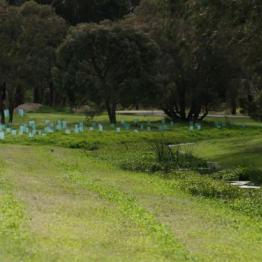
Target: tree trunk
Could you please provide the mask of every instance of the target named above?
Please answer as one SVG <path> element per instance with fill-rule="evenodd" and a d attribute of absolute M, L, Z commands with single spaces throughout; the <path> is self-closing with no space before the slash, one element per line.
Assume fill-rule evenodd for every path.
<path fill-rule="evenodd" d="M 15 94 L 15 98 L 14 103 L 15 103 L 14 107 L 18 106 L 19 105 L 24 103 L 24 91 L 22 87 L 21 86 L 17 86 Z"/>
<path fill-rule="evenodd" d="M 235 99 L 233 98 L 232 97 L 231 104 L 231 113 L 232 115 L 236 115 L 237 113 L 237 104 Z"/>
<path fill-rule="evenodd" d="M 180 120 L 179 116 L 178 116 L 174 110 L 175 109 L 170 109 L 162 108 L 162 109 L 166 115 L 174 121 Z"/>
<path fill-rule="evenodd" d="M 51 81 L 49 84 L 50 95 L 49 100 L 49 106 L 53 106 L 54 104 L 54 95 L 55 97 L 54 92 L 53 82 Z"/>
<path fill-rule="evenodd" d="M 181 120 L 186 120 L 186 103 L 185 92 L 184 88 L 180 88 L 179 95 L 179 113 L 181 117 Z"/>
<path fill-rule="evenodd" d="M 9 109 L 9 123 L 12 123 L 13 122 L 14 110 L 14 106 L 10 106 Z"/>
<path fill-rule="evenodd" d="M 207 116 L 209 112 L 208 105 L 205 105 L 205 111 L 201 117 L 200 118 L 201 122 L 206 116 L 207 118 Z"/>
<path fill-rule="evenodd" d="M 33 93 L 33 102 L 36 103 L 40 103 L 40 99 L 39 88 L 35 87 Z"/>
<path fill-rule="evenodd" d="M 116 124 L 116 106 L 115 104 L 111 104 L 108 102 L 106 103 L 106 107 L 108 114 L 109 120 L 111 124 Z"/>
<path fill-rule="evenodd" d="M 5 81 L 1 87 L 0 94 L 0 108 L 1 120 L 1 124 L 5 124 L 5 122 L 4 107 L 5 107 L 4 104 L 6 97 L 6 84 Z"/>
<path fill-rule="evenodd" d="M 2 105 L 0 111 L 1 109 L 1 124 L 5 124 L 5 120 L 4 109 L 3 110 Z"/>

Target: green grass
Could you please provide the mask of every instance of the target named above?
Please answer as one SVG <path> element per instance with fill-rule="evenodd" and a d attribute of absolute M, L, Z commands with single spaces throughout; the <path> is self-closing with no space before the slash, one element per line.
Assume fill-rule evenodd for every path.
<path fill-rule="evenodd" d="M 182 192 L 170 181 L 164 180 L 159 177 L 121 171 L 106 162 L 88 158 L 81 151 L 52 147 L 3 146 L 1 152 L 1 157 L 5 163 L 5 172 L 12 189 L 15 200 L 23 209 L 27 243 L 31 243 L 30 247 L 24 245 L 11 261 L 20 261 L 22 256 L 25 261 L 38 261 L 55 260 L 70 261 L 74 259 L 80 261 L 149 261 L 185 261 L 193 258 L 202 261 L 233 261 L 249 259 L 253 261 L 260 261 L 262 257 L 260 252 L 261 242 L 259 229 L 262 225 L 258 220 L 230 210 L 216 201 L 194 198 Z M 17 250 L 17 246 L 10 241 L 9 250 Z M 4 250 L 2 257 L 8 257 Z M 10 217 L 17 215 L 11 213 Z"/>
<path fill-rule="evenodd" d="M 90 173 L 97 172 L 88 165 L 82 167 L 92 169 L 80 177 L 78 165 L 74 163 L 65 165 L 61 157 L 73 159 L 79 157 L 78 152 L 56 148 L 51 158 L 49 148 L 11 146 L 13 147 L 5 147 L 5 153 L 1 155 L 6 164 L 6 173 L 13 188 L 13 193 L 17 202 L 21 202 L 24 208 L 23 212 L 27 215 L 28 240 L 33 241 L 32 247 L 27 247 L 18 254 L 13 261 L 20 261 L 21 255 L 27 253 L 26 261 L 36 261 L 57 260 L 70 261 L 74 259 L 82 261 L 91 260 L 98 261 L 119 261 L 126 260 L 132 254 L 130 261 L 137 261 L 141 259 L 147 261 L 164 261 L 169 258 L 186 257 L 186 254 L 170 233 L 147 211 L 136 204 L 135 200 L 116 190 L 100 185 Z M 10 238 L 10 249 L 16 249 Z M 86 176 L 90 176 L 90 181 L 86 180 Z M 11 219 L 16 219 L 15 213 Z"/>
<path fill-rule="evenodd" d="M 220 163 L 223 167 L 228 168 L 243 166 L 246 167 L 256 167 L 262 169 L 262 158 L 261 160 L 262 152 L 262 132 L 261 135 L 253 135 L 251 136 L 248 134 L 242 137 L 240 136 L 234 138 L 214 139 L 210 141 L 206 141 L 198 143 L 194 148 L 195 154 L 204 158 Z"/>
<path fill-rule="evenodd" d="M 189 131 L 187 125 L 178 123 L 168 131 L 162 132 L 155 130 L 151 132 L 142 131 L 138 133 L 124 131 L 118 134 L 107 125 L 107 130 L 103 133 L 89 131 L 78 135 L 67 135 L 60 133 L 30 139 L 25 136 L 17 137 L 8 136 L 0 145 L 0 261 L 262 261 L 261 248 L 262 244 L 261 233 L 262 226 L 261 217 L 261 190 L 255 195 L 244 194 L 241 190 L 234 190 L 223 182 L 192 172 L 177 172 L 163 179 L 163 174 L 147 174 L 139 172 L 124 171 L 120 168 L 122 161 L 143 161 L 143 157 L 152 155 L 150 143 L 161 139 L 168 144 L 191 142 L 195 144 L 190 149 L 196 156 L 206 160 L 218 162 L 223 168 L 248 167 L 262 169 L 261 156 L 262 131 L 258 123 L 243 128 L 240 123 L 224 129 L 217 129 L 207 121 L 202 131 Z M 40 124 L 46 119 L 53 120 L 64 119 L 72 123 L 84 120 L 82 115 L 34 113 L 27 115 L 27 119 L 34 119 Z M 152 127 L 157 126 L 160 118 L 152 117 Z M 131 122 L 134 117 L 128 116 L 119 116 L 123 120 Z M 97 121 L 106 123 L 106 116 L 100 116 Z M 148 118 L 141 116 L 140 120 L 146 122 Z"/>

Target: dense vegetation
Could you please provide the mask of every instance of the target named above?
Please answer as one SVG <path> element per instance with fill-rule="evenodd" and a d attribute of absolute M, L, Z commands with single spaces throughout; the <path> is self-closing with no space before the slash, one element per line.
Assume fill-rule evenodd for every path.
<path fill-rule="evenodd" d="M 239 109 L 257 119 L 261 119 L 261 29 L 262 25 L 261 16 L 262 4 L 258 1 L 247 2 L 243 0 L 239 1 L 159 1 L 146 0 L 140 1 L 84 1 L 80 0 L 62 1 L 10 1 L 11 6 L 1 0 L 0 7 L 0 19 L 1 23 L 0 38 L 0 73 L 1 93 L 0 110 L 9 107 L 11 122 L 13 109 L 19 104 L 29 99 L 35 102 L 56 106 L 68 106 L 72 107 L 94 103 L 100 108 L 107 110 L 111 122 L 116 123 L 115 112 L 118 107 L 153 107 L 163 109 L 167 116 L 174 120 L 196 121 L 204 119 L 211 110 L 229 109 L 235 115 Z M 2 123 L 4 118 L 2 112 Z"/>

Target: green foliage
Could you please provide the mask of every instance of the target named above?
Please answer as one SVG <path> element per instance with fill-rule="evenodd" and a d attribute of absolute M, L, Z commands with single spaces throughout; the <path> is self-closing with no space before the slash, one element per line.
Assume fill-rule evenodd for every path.
<path fill-rule="evenodd" d="M 59 48 L 57 53 L 58 59 L 58 66 L 55 71 L 55 79 L 61 79 L 58 81 L 62 89 L 67 92 L 71 106 L 78 104 L 84 104 L 91 101 L 106 109 L 111 123 L 116 123 L 116 110 L 118 105 L 123 104 L 127 105 L 144 100 L 148 95 L 152 93 L 152 89 L 155 70 L 154 64 L 158 53 L 157 45 L 145 34 L 137 30 L 130 28 L 123 28 L 117 25 L 105 24 L 98 25 L 94 24 L 83 25 L 83 24 L 71 29 L 65 40 Z M 132 99 L 136 96 L 136 102 Z"/>
<path fill-rule="evenodd" d="M 171 187 L 178 187 L 184 192 L 186 192 L 194 196 L 202 197 L 219 200 L 225 205 L 233 209 L 252 217 L 262 217 L 262 206 L 261 202 L 262 198 L 262 190 L 249 190 L 241 189 L 237 187 L 231 185 L 226 182 L 219 180 L 215 180 L 206 176 L 204 176 L 192 173 L 185 173 L 183 174 L 179 174 L 174 176 L 175 181 Z M 226 179 L 230 179 L 232 177 L 226 177 Z"/>
<path fill-rule="evenodd" d="M 161 172 L 161 171 L 166 173 L 170 171 L 170 166 L 164 165 L 162 163 L 151 161 L 147 159 L 143 159 L 143 156 L 142 159 L 135 159 L 137 160 L 131 159 L 127 159 L 125 160 L 120 163 L 120 167 L 125 170 L 128 170 L 136 172 L 145 172 L 150 173 Z"/>
<path fill-rule="evenodd" d="M 245 180 L 247 179 L 242 176 L 241 175 L 243 171 L 243 169 L 241 168 L 235 168 L 233 169 L 228 169 L 222 170 L 218 172 L 211 175 L 212 178 L 225 181 L 233 181 L 240 180 L 240 177 Z"/>
<path fill-rule="evenodd" d="M 231 0 L 227 1 L 196 1 L 192 0 L 180 1 L 169 0 L 165 1 L 153 0 L 143 0 L 137 11 L 137 21 L 135 25 L 150 33 L 152 37 L 159 43 L 162 53 L 159 60 L 160 90 L 161 100 L 156 103 L 171 119 L 196 120 L 205 118 L 209 110 L 218 110 L 227 100 L 232 113 L 236 113 L 240 97 L 247 101 L 250 113 L 252 108 L 253 116 L 259 117 L 259 107 L 255 111 L 257 90 L 261 90 L 261 65 L 257 57 L 261 57 L 261 34 L 258 33 L 262 23 L 260 14 L 262 9 L 262 4 L 258 1 L 251 2 Z"/>
<path fill-rule="evenodd" d="M 75 141 L 77 142 L 72 141 L 72 142 L 65 143 L 64 146 L 71 148 L 77 149 L 81 149 L 91 151 L 97 150 L 99 148 L 98 143 L 90 143 L 86 141 Z"/>
<path fill-rule="evenodd" d="M 193 195 L 201 196 L 210 198 L 229 199 L 234 199 L 240 196 L 240 190 L 237 188 L 227 184 L 224 182 L 220 181 L 216 181 L 212 179 L 206 177 L 202 177 L 198 175 L 194 175 L 196 176 L 190 176 L 180 181 L 179 185 L 180 189 Z"/>
<path fill-rule="evenodd" d="M 59 0 L 55 1 L 49 0 L 34 0 L 37 2 L 43 4 L 50 4 L 55 8 L 56 12 L 70 23 L 74 25 L 79 24 L 77 23 L 97 22 L 108 19 L 112 20 L 116 20 L 121 18 L 129 12 L 130 5 L 130 1 L 126 0 Z"/>
<path fill-rule="evenodd" d="M 261 169 L 253 168 L 245 168 L 240 176 L 240 180 L 241 178 L 241 176 L 245 178 L 249 178 L 247 179 L 249 180 L 255 183 L 255 184 L 262 185 L 262 171 Z"/>
<path fill-rule="evenodd" d="M 208 165 L 207 162 L 194 156 L 185 146 L 176 146 L 173 148 L 167 145 L 165 140 L 157 140 L 150 145 L 150 149 L 139 158 L 128 158 L 121 162 L 120 165 L 123 169 L 135 171 L 139 171 L 152 173 L 157 172 L 169 173 L 173 171 L 182 169 L 189 170 L 195 170 L 208 169 Z"/>
<path fill-rule="evenodd" d="M 46 94 L 53 91 L 51 82 L 51 70 L 55 61 L 55 50 L 64 37 L 67 30 L 67 27 L 63 19 L 57 16 L 51 8 L 47 6 L 42 6 L 30 1 L 19 7 L 8 7 L 0 5 L 0 44 L 1 48 L 0 53 L 0 72 L 1 86 L 4 81 L 6 90 L 2 90 L 0 101 L 1 105 L 0 112 L 5 108 L 9 108 L 10 112 L 10 121 L 12 123 L 13 111 L 16 106 L 23 103 L 26 91 L 33 93 L 35 102 L 41 102 L 45 100 L 49 103 L 52 97 Z M 2 122 L 5 120 L 2 117 Z"/>
<path fill-rule="evenodd" d="M 235 181 L 239 180 L 246 181 L 250 181 L 256 184 L 262 184 L 262 170 L 257 168 L 252 168 L 246 167 L 248 168 L 240 168 L 228 169 L 220 171 L 211 175 L 212 178 L 218 179 L 226 181 Z"/>

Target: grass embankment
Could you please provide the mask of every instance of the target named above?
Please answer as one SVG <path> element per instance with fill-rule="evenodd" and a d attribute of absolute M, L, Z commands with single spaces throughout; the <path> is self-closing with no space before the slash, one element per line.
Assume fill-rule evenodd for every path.
<path fill-rule="evenodd" d="M 53 261 L 57 260 L 68 261 L 76 260 L 85 261 L 121 261 L 125 260 L 132 261 L 153 261 L 175 259 L 187 260 L 187 252 L 183 250 L 182 245 L 177 243 L 172 234 L 145 209 L 139 206 L 133 198 L 105 184 L 96 183 L 93 173 L 99 174 L 101 179 L 103 174 L 98 171 L 89 164 L 84 166 L 85 172 L 79 173 L 79 168 L 77 162 L 79 156 L 77 152 L 61 149 L 42 148 L 36 147 L 5 146 L 1 153 L 1 158 L 5 160 L 6 168 L 5 172 L 9 182 L 12 186 L 13 201 L 24 208 L 21 212 L 26 216 L 27 239 L 31 245 L 22 247 L 20 251 L 13 254 L 11 261 Z M 2 248 L 3 262 L 8 258 L 9 254 L 8 250 L 18 251 L 12 240 L 12 234 L 7 233 L 5 237 L 8 242 L 8 249 Z M 8 220 L 21 223 L 15 210 L 8 215 Z M 17 225 L 13 228 L 14 234 L 20 235 L 21 227 Z M 3 198 L 2 209 L 14 202 L 6 202 Z M 7 221 L 6 216 L 2 220 Z"/>
<path fill-rule="evenodd" d="M 1 157 L 4 161 L 6 166 L 5 172 L 12 187 L 12 193 L 18 206 L 22 207 L 23 219 L 23 226 L 26 230 L 26 239 L 20 249 L 9 240 L 9 251 L 15 250 L 11 261 L 20 261 L 22 256 L 24 261 L 38 261 L 55 260 L 70 261 L 75 260 L 88 261 L 185 261 L 194 258 L 203 261 L 260 261 L 262 255 L 260 251 L 261 243 L 260 231 L 262 226 L 261 221 L 230 210 L 221 204 L 213 200 L 194 198 L 182 192 L 172 180 L 165 180 L 157 176 L 121 171 L 106 162 L 88 158 L 81 151 L 52 147 L 42 147 L 8 146 L 2 146 Z M 3 259 L 8 258 L 7 250 L 3 249 L 2 255 Z M 16 214 L 10 214 L 11 219 L 16 219 Z M 22 227 L 16 227 L 14 231 L 19 232 Z"/>
<path fill-rule="evenodd" d="M 142 131 L 138 133 L 125 131 L 117 133 L 111 129 L 103 133 L 96 131 L 75 135 L 67 135 L 58 133 L 32 139 L 25 137 L 8 137 L 3 143 L 25 144 L 29 146 L 1 144 L 0 156 L 3 162 L 1 177 L 0 210 L 4 210 L 0 220 L 4 221 L 0 227 L 1 261 L 164 261 L 185 261 L 189 260 L 210 261 L 262 261 L 261 246 L 262 208 L 257 200 L 262 195 L 259 189 L 254 197 L 228 185 L 224 181 L 215 180 L 207 175 L 200 175 L 195 172 L 174 172 L 167 175 L 158 171 L 155 175 L 121 170 L 121 162 L 143 161 L 154 157 L 151 148 L 153 142 L 160 140 L 170 144 L 193 142 L 192 153 L 199 158 L 218 162 L 222 168 L 233 169 L 237 167 L 262 169 L 260 144 L 262 140 L 260 127 L 235 125 L 222 129 L 215 129 L 211 123 L 206 123 L 202 131 L 191 131 L 184 124 L 177 124 L 164 133 L 153 129 L 158 125 L 157 119 L 152 119 L 153 132 Z M 55 120 L 63 118 L 64 114 L 58 115 L 34 114 L 40 123 L 47 118 Z M 80 121 L 78 116 L 70 117 L 66 115 L 71 122 Z"/>

